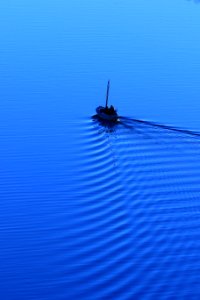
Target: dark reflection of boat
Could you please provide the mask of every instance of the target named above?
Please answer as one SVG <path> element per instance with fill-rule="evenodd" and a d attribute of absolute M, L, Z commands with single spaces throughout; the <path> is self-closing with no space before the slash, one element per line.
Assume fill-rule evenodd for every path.
<path fill-rule="evenodd" d="M 113 122 L 117 122 L 118 118 L 118 115 L 116 109 L 111 105 L 109 108 L 108 105 L 109 92 L 110 86 L 110 81 L 108 81 L 107 88 L 106 100 L 106 104 L 105 107 L 101 106 L 98 106 L 96 109 L 97 115 L 93 116 L 96 118 L 100 120 L 100 121 Z"/>

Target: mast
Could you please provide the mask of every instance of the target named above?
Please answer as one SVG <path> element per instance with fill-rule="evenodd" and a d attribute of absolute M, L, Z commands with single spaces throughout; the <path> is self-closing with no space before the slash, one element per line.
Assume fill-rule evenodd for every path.
<path fill-rule="evenodd" d="M 108 108 L 108 102 L 109 94 L 110 84 L 110 80 L 108 80 L 107 87 L 106 100 L 106 108 Z"/>

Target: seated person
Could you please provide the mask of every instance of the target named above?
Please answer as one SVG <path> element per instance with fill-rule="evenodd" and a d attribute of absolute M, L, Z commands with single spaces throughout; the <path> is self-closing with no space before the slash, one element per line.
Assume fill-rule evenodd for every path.
<path fill-rule="evenodd" d="M 106 107 L 105 106 L 104 113 L 105 113 L 109 115 L 115 114 L 116 113 L 114 108 L 111 104 L 110 108 Z"/>

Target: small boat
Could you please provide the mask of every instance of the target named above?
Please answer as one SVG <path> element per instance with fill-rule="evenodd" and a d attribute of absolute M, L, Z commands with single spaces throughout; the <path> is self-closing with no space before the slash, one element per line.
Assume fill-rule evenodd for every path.
<path fill-rule="evenodd" d="M 105 107 L 101 106 L 98 106 L 96 109 L 98 119 L 99 117 L 102 120 L 108 121 L 115 122 L 118 120 L 118 115 L 116 109 L 111 105 L 109 108 L 108 105 L 109 92 L 110 86 L 110 81 L 108 81 L 107 88 L 106 101 L 106 105 Z"/>
<path fill-rule="evenodd" d="M 96 108 L 96 110 L 98 117 L 104 120 L 111 121 L 117 121 L 118 117 L 118 115 L 116 111 L 113 106 L 107 107 L 108 108 L 101 106 L 100 106 Z"/>

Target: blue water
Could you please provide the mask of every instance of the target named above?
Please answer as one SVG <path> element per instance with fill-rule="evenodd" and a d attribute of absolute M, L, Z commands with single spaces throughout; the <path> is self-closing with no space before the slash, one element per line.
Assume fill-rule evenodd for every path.
<path fill-rule="evenodd" d="M 199 114 L 200 110 L 200 55 L 199 31 L 200 21 L 200 6 L 197 1 L 174 0 L 106 1 L 77 0 L 67 1 L 12 0 L 0 2 L 0 201 L 0 267 L 0 298 L 6 300 L 40 299 L 111 300 L 200 299 L 200 241 L 199 237 L 200 215 L 200 136 L 174 131 L 133 120 L 147 120 L 200 132 Z M 110 103 L 117 107 L 119 114 L 127 118 L 112 128 L 106 128 L 91 118 L 97 106 L 104 104 L 107 79 L 111 80 Z"/>

